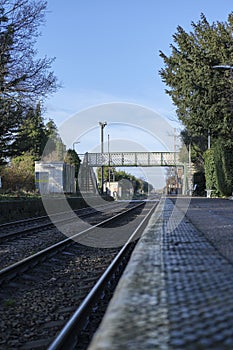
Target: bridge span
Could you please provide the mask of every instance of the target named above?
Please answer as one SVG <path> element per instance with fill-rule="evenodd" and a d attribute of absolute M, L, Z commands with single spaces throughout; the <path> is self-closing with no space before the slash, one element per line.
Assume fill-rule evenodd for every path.
<path fill-rule="evenodd" d="M 80 159 L 82 159 L 82 165 L 80 169 L 80 183 L 82 184 L 82 188 L 88 188 L 90 180 L 94 178 L 94 173 L 93 168 L 102 167 L 102 176 L 101 174 L 102 182 L 102 188 L 103 186 L 103 181 L 104 177 L 103 172 L 104 167 L 171 167 L 176 168 L 176 177 L 180 184 L 181 189 L 183 194 L 190 192 L 193 186 L 192 183 L 192 170 L 187 162 L 182 163 L 179 158 L 180 158 L 180 152 L 117 152 L 95 153 L 90 153 L 86 152 Z"/>
<path fill-rule="evenodd" d="M 179 160 L 179 152 L 108 152 L 106 153 L 86 153 L 84 159 L 87 165 L 91 167 L 111 166 L 116 167 L 135 167 L 133 166 L 140 167 L 170 167 L 185 166 Z"/>

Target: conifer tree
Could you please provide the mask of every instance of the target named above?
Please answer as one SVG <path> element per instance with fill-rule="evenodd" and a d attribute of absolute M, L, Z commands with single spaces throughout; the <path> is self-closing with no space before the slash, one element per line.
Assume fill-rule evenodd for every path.
<path fill-rule="evenodd" d="M 166 66 L 160 70 L 160 74 L 167 87 L 166 92 L 170 95 L 177 110 L 177 115 L 186 128 L 183 134 L 185 141 L 194 145 L 195 159 L 199 164 L 202 157 L 204 167 L 207 189 L 213 190 L 215 194 L 229 195 L 233 191 L 232 172 L 233 157 L 232 153 L 233 145 L 233 35 L 233 13 L 230 13 L 226 22 L 217 22 L 209 23 L 203 13 L 198 23 L 192 23 L 192 31 L 188 33 L 179 25 L 173 37 L 174 42 L 171 46 L 171 56 L 159 52 Z M 211 149 L 207 149 L 209 135 L 211 140 Z"/>
<path fill-rule="evenodd" d="M 41 113 L 40 104 L 38 103 L 35 109 L 30 107 L 22 123 L 18 129 L 17 134 L 13 143 L 11 147 L 12 151 L 12 155 L 20 155 L 24 153 L 28 152 L 32 155 L 38 160 L 42 154 L 48 138 L 46 131 L 46 127 L 42 118 Z"/>
<path fill-rule="evenodd" d="M 75 168 L 75 177 L 78 178 L 78 174 L 81 161 L 78 155 L 75 150 L 68 149 L 68 150 L 64 158 L 64 161 L 69 164 L 73 165 Z"/>
<path fill-rule="evenodd" d="M 206 149 L 207 147 L 207 136 L 210 131 L 212 140 L 222 136 L 228 143 L 232 138 L 233 134 L 232 111 L 233 83 L 233 77 L 230 70 L 220 71 L 212 68 L 217 65 L 233 65 L 233 12 L 228 17 L 228 22 L 215 22 L 210 24 L 203 13 L 198 23 L 192 23 L 192 30 L 189 34 L 179 25 L 177 31 L 173 36 L 174 43 L 171 46 L 171 54 L 169 56 L 162 52 L 160 54 L 166 66 L 159 71 L 163 81 L 167 86 L 166 93 L 170 95 L 174 104 L 177 109 L 177 115 L 193 138 L 197 136 L 204 136 L 206 140 Z"/>

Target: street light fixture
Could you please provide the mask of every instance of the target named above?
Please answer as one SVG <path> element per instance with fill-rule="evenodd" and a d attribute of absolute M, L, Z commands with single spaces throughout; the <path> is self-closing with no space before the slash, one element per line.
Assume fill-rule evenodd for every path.
<path fill-rule="evenodd" d="M 211 67 L 214 69 L 227 69 L 225 70 L 229 69 L 229 70 L 233 69 L 233 66 L 229 65 L 215 65 Z"/>
<path fill-rule="evenodd" d="M 104 128 L 107 124 L 106 120 L 105 122 L 99 122 L 99 123 L 101 130 L 101 154 L 103 154 L 104 150 Z M 101 194 L 103 194 L 104 184 L 104 167 L 102 164 L 101 169 Z"/>
<path fill-rule="evenodd" d="M 74 142 L 73 145 L 73 150 L 75 150 L 75 144 L 79 144 L 81 142 L 76 141 L 78 142 Z"/>
<path fill-rule="evenodd" d="M 233 65 L 216 65 L 212 66 L 213 69 L 222 70 L 229 70 L 230 72 L 231 79 L 233 79 Z"/>
<path fill-rule="evenodd" d="M 110 161 L 110 153 L 109 155 L 110 151 L 110 136 L 108 133 L 108 156 L 109 160 L 108 169 L 108 186 L 110 191 L 110 178 L 111 174 Z"/>
<path fill-rule="evenodd" d="M 105 122 L 99 122 L 99 123 L 101 130 L 101 153 L 103 153 L 103 142 L 104 144 L 103 130 L 104 128 L 107 124 L 106 120 Z"/>

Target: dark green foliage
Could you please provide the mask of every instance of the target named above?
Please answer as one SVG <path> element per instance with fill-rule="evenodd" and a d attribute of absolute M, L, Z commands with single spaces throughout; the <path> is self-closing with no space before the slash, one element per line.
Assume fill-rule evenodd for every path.
<path fill-rule="evenodd" d="M 13 105 L 15 103 L 11 103 L 10 99 L 2 99 L 0 95 L 0 165 L 5 163 L 6 158 L 11 156 L 11 150 L 10 146 L 14 138 L 15 133 L 17 130 L 21 122 L 23 117 L 23 113 L 21 107 Z"/>
<path fill-rule="evenodd" d="M 197 196 L 205 196 L 205 192 L 206 186 L 205 176 L 203 172 L 195 172 L 193 176 L 193 182 L 195 186 L 196 184 L 196 190 L 195 188 L 194 195 Z"/>
<path fill-rule="evenodd" d="M 109 174 L 110 176 L 110 181 L 114 181 L 116 180 L 117 182 L 116 178 L 116 174 L 117 172 L 115 168 L 113 167 L 104 167 L 104 181 L 108 181 L 109 179 Z M 97 170 L 97 179 L 100 184 L 101 181 L 101 167 L 98 167 Z"/>
<path fill-rule="evenodd" d="M 46 129 L 46 135 L 47 137 L 45 150 L 44 148 L 43 152 L 43 160 L 47 160 L 44 158 L 48 157 L 48 158 L 52 156 L 53 159 L 49 159 L 52 161 L 52 160 L 57 161 L 62 161 L 64 157 L 65 151 L 65 147 L 58 133 L 58 130 L 56 125 L 52 119 L 50 119 L 47 123 L 45 127 Z"/>
<path fill-rule="evenodd" d="M 46 144 L 44 150 L 43 148 L 42 161 L 63 161 L 66 154 L 66 147 L 63 142 L 58 132 L 58 130 L 54 122 L 50 119 L 48 123 L 45 126 L 46 140 Z"/>
<path fill-rule="evenodd" d="M 41 115 L 40 104 L 37 104 L 36 109 L 30 107 L 24 119 L 18 129 L 15 137 L 15 141 L 13 143 L 10 147 L 11 153 L 13 155 L 18 155 L 22 154 L 26 152 L 30 152 L 34 156 L 36 160 L 39 160 L 43 152 L 45 146 L 48 139 L 48 134 Z"/>
<path fill-rule="evenodd" d="M 216 196 L 231 196 L 233 189 L 233 146 L 220 140 L 218 140 L 211 149 L 207 150 L 204 155 L 205 163 L 206 188 L 213 190 L 212 194 Z"/>
<path fill-rule="evenodd" d="M 177 32 L 173 36 L 174 44 L 171 45 L 171 54 L 169 57 L 162 52 L 160 54 L 166 67 L 159 71 L 162 79 L 168 87 L 166 91 L 171 97 L 177 109 L 177 115 L 187 129 L 194 143 L 196 136 L 205 138 L 206 142 L 202 143 L 202 153 L 207 147 L 208 130 L 210 130 L 212 141 L 220 136 L 225 139 L 230 139 L 233 134 L 233 128 L 231 108 L 232 86 L 233 86 L 229 71 L 220 71 L 213 69 L 214 65 L 233 64 L 233 38 L 232 34 L 233 26 L 233 13 L 228 16 L 228 21 L 224 23 L 218 22 L 210 24 L 202 13 L 200 21 L 196 24 L 192 23 L 192 32 L 188 33 L 180 26 L 177 28 Z"/>
<path fill-rule="evenodd" d="M 205 171 L 206 181 L 206 188 L 213 190 L 212 195 L 230 195 L 232 191 L 233 168 L 232 163 L 233 115 L 233 106 L 232 102 L 233 90 L 233 74 L 232 69 L 215 69 L 214 66 L 233 66 L 233 13 L 230 13 L 226 22 L 218 22 L 209 23 L 203 13 L 197 23 L 192 23 L 192 32 L 186 32 L 182 27 L 178 26 L 177 31 L 173 36 L 173 42 L 170 56 L 160 52 L 165 67 L 159 71 L 163 81 L 167 86 L 166 92 L 172 99 L 177 109 L 178 117 L 185 127 L 183 138 L 187 148 L 190 143 L 192 160 L 199 171 Z M 208 134 L 210 137 L 212 150 L 207 150 L 208 140 Z"/>
<path fill-rule="evenodd" d="M 214 147 L 214 162 L 215 160 L 216 171 L 217 185 L 220 192 L 223 196 L 228 196 L 232 195 L 233 189 L 233 145 L 226 144 L 218 139 Z"/>
<path fill-rule="evenodd" d="M 75 168 L 76 187 L 76 192 L 79 192 L 79 184 L 78 177 L 80 166 L 81 161 L 76 151 L 74 150 L 68 149 L 64 158 L 64 161 L 69 164 L 73 165 Z"/>
<path fill-rule="evenodd" d="M 110 181 L 116 181 L 118 182 L 125 179 L 125 180 L 129 180 L 131 182 L 134 189 L 134 193 L 138 192 L 140 190 L 148 193 L 148 187 L 150 192 L 153 188 L 153 186 L 147 182 L 141 179 L 139 179 L 133 175 L 122 170 L 118 171 L 114 167 L 110 167 Z M 104 181 L 107 182 L 109 181 L 109 169 L 108 167 L 104 167 Z M 97 177 L 99 182 L 101 182 L 101 170 L 100 166 L 97 170 Z"/>
<path fill-rule="evenodd" d="M 34 170 L 34 165 L 35 157 L 29 153 L 26 154 L 13 158 L 10 165 L 5 167 L 1 171 L 2 181 L 3 185 L 3 189 L 9 191 L 35 191 Z"/>
<path fill-rule="evenodd" d="M 185 130 L 181 131 L 181 136 L 187 150 L 188 150 L 190 146 L 191 150 L 191 159 L 192 163 L 194 163 L 196 168 L 199 171 L 204 171 L 204 166 L 203 153 L 206 149 L 207 145 L 207 139 L 205 136 L 201 135 L 191 136 L 191 135 L 187 129 L 183 129 Z M 187 160 L 183 160 L 186 161 L 187 163 Z"/>
<path fill-rule="evenodd" d="M 51 154 L 52 152 L 57 155 L 55 160 L 63 160 L 65 152 L 65 148 L 58 134 L 56 124 L 51 120 L 44 125 L 44 120 L 41 114 L 40 104 L 37 104 L 36 108 L 31 107 L 29 108 L 25 117 L 15 132 L 14 141 L 9 147 L 9 154 L 14 157 L 21 155 L 28 152 L 35 157 L 35 160 L 40 160 L 42 156 L 45 156 L 47 151 Z"/>
<path fill-rule="evenodd" d="M 76 179 L 78 178 L 78 174 L 80 165 L 80 161 L 81 162 L 79 157 L 75 150 L 73 150 L 69 149 L 66 154 L 64 160 L 67 163 L 75 166 L 75 175 Z"/>
<path fill-rule="evenodd" d="M 208 189 L 212 190 L 211 196 L 218 196 L 221 194 L 220 193 L 217 186 L 217 178 L 215 162 L 214 157 L 214 149 L 212 148 L 213 149 L 208 149 L 204 154 L 205 173 L 206 183 L 206 189 Z"/>

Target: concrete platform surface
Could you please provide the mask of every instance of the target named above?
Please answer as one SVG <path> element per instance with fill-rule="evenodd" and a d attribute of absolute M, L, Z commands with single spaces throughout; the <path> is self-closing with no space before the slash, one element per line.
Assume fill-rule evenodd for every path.
<path fill-rule="evenodd" d="M 233 350 L 233 344 L 233 235 L 233 201 L 219 199 L 193 198 L 190 203 L 187 199 L 168 198 L 161 201 L 131 257 L 130 261 L 122 277 L 104 318 L 90 345 L 88 350 L 154 350 L 158 349 L 165 350 Z"/>

